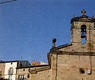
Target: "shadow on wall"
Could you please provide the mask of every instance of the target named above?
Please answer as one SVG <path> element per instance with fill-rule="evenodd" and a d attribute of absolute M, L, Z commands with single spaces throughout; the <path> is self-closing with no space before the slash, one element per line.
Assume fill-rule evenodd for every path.
<path fill-rule="evenodd" d="M 6 79 L 0 78 L 0 80 L 9 80 L 7 79 Z"/>

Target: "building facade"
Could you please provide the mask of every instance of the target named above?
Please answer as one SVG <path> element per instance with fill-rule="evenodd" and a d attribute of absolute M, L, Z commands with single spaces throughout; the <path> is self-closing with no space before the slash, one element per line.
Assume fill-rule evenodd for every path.
<path fill-rule="evenodd" d="M 16 80 L 17 70 L 18 67 L 24 67 L 31 66 L 31 64 L 26 60 L 18 60 L 14 61 L 0 61 L 0 76 L 2 79 L 11 80 Z"/>
<path fill-rule="evenodd" d="M 4 78 L 7 79 L 12 80 L 16 80 L 16 74 L 17 62 L 7 62 L 5 63 L 5 67 Z"/>
<path fill-rule="evenodd" d="M 16 80 L 31 80 L 31 73 L 29 71 L 29 67 L 20 67 L 22 68 L 17 68 L 17 71 Z"/>
<path fill-rule="evenodd" d="M 3 79 L 4 77 L 5 68 L 5 64 L 4 63 L 0 63 L 0 79 Z"/>
<path fill-rule="evenodd" d="M 16 80 L 51 80 L 51 73 L 50 66 L 48 65 L 38 65 L 34 66 L 35 65 L 28 67 L 21 67 L 17 68 L 17 73 Z"/>

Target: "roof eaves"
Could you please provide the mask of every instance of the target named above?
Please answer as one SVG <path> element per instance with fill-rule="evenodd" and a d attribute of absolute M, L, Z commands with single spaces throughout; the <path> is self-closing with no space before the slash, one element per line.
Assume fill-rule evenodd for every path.
<path fill-rule="evenodd" d="M 0 61 L 0 63 L 5 63 L 16 62 L 27 61 L 29 60 L 15 60 L 13 61 Z"/>
<path fill-rule="evenodd" d="M 50 52 L 55 51 L 59 49 L 67 47 L 72 45 L 72 43 L 70 43 L 68 44 L 60 45 L 60 46 L 52 48 L 50 51 Z"/>
<path fill-rule="evenodd" d="M 39 67 L 50 66 L 48 65 L 38 65 L 34 66 L 30 66 L 22 67 L 17 67 L 17 69 L 26 68 L 28 68 Z"/>

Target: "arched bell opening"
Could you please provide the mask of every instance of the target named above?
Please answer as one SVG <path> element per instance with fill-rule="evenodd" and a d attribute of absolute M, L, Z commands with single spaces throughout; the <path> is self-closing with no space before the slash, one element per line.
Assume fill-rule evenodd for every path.
<path fill-rule="evenodd" d="M 86 25 L 82 25 L 81 28 L 81 43 L 86 43 Z"/>

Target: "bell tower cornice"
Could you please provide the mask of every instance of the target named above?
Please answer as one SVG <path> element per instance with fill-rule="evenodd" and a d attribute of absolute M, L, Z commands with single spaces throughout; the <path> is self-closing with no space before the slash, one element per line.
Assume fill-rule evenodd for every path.
<path fill-rule="evenodd" d="M 71 20 L 71 23 L 75 21 L 86 22 L 95 22 L 95 20 L 94 16 L 90 17 L 86 15 L 86 10 L 84 9 L 81 11 L 82 15 L 82 16 L 73 17 Z"/>

